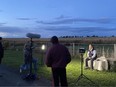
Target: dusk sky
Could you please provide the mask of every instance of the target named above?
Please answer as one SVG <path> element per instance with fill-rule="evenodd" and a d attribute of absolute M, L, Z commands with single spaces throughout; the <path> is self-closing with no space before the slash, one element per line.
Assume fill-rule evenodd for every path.
<path fill-rule="evenodd" d="M 94 35 L 103 36 L 110 36 L 115 35 L 116 37 L 116 0 L 0 0 L 0 36 L 7 38 L 19 38 L 26 37 L 27 32 L 28 33 L 33 33 L 42 35 L 40 36 L 45 38 L 50 37 L 54 35 L 59 36 L 85 36 L 89 35 L 90 36 Z"/>

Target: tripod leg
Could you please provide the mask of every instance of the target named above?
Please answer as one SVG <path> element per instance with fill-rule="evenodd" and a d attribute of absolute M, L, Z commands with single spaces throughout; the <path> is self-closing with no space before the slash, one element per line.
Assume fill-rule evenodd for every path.
<path fill-rule="evenodd" d="M 86 76 L 83 74 L 83 78 L 84 77 L 92 83 L 96 85 L 95 83 Z"/>
<path fill-rule="evenodd" d="M 80 75 L 77 80 L 77 83 L 81 78 L 82 76 Z"/>
<path fill-rule="evenodd" d="M 82 75 L 81 73 L 76 82 L 77 84 L 79 81 L 80 79 L 81 81 Z"/>

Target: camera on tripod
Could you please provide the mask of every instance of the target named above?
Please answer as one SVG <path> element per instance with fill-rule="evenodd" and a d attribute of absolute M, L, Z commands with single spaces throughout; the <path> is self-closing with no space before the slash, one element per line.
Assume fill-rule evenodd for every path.
<path fill-rule="evenodd" d="M 79 48 L 79 53 L 85 53 L 85 48 Z"/>
<path fill-rule="evenodd" d="M 94 84 L 96 84 L 94 82 L 83 74 L 83 62 L 84 58 L 83 60 L 83 55 L 85 52 L 86 51 L 85 48 L 79 48 L 80 57 L 81 61 L 80 60 L 81 64 L 81 73 L 78 78 L 76 82 L 78 83 L 80 79 L 81 80 L 83 78 L 87 79 L 88 80 Z"/>

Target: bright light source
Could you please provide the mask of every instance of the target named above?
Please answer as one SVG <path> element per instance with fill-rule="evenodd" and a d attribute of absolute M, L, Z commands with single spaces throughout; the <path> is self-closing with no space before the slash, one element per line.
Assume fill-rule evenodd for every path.
<path fill-rule="evenodd" d="M 43 44 L 41 48 L 43 50 L 45 50 L 45 45 Z"/>

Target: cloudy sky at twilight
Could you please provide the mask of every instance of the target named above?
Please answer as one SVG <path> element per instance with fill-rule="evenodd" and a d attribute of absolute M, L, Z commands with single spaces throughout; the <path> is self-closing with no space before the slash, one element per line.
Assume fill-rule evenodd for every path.
<path fill-rule="evenodd" d="M 61 36 L 85 36 L 89 35 L 90 36 L 94 35 L 103 36 L 110 36 L 115 35 L 116 37 L 116 4 L 116 0 L 0 0 L 0 36 L 8 38 L 9 37 L 17 38 L 18 37 L 20 38 L 25 37 L 26 33 L 33 33 L 40 34 L 42 38 L 43 37 L 50 37 L 54 35 Z"/>

